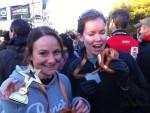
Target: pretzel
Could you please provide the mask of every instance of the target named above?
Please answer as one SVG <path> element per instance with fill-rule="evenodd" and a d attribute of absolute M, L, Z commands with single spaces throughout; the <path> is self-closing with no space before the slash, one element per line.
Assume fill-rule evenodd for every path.
<path fill-rule="evenodd" d="M 115 71 L 110 68 L 109 69 L 109 65 L 112 59 L 117 59 L 119 57 L 119 53 L 114 49 L 110 48 L 105 48 L 98 56 L 98 62 L 100 66 L 100 70 L 105 71 L 109 73 L 114 73 Z"/>
<path fill-rule="evenodd" d="M 76 113 L 74 111 L 68 108 L 64 108 L 66 109 L 62 109 L 60 113 Z"/>

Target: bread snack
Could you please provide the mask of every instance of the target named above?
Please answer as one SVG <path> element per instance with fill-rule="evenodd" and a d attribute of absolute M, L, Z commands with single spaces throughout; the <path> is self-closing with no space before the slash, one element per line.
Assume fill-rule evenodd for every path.
<path fill-rule="evenodd" d="M 105 71 L 109 73 L 114 73 L 115 71 L 110 68 L 109 65 L 112 59 L 118 59 L 119 55 L 119 54 L 115 49 L 109 48 L 105 48 L 98 56 L 98 62 L 100 66 L 100 70 L 103 71 Z"/>

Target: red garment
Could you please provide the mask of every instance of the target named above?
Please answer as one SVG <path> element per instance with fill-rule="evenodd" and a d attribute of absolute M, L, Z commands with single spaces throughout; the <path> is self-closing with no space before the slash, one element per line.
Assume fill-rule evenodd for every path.
<path fill-rule="evenodd" d="M 146 41 L 150 41 L 150 35 L 143 37 L 143 40 Z"/>
<path fill-rule="evenodd" d="M 107 45 L 112 48 L 117 49 L 115 50 L 125 51 L 132 55 L 135 59 L 136 58 L 139 50 L 139 44 L 137 40 L 136 40 L 132 37 L 128 35 L 112 35 L 107 41 Z"/>

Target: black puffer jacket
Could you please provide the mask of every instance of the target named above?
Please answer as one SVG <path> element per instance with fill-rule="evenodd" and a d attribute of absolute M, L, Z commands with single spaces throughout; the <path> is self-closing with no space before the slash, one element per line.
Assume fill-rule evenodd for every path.
<path fill-rule="evenodd" d="M 146 43 L 145 44 L 141 49 L 137 59 L 137 61 L 141 69 L 144 74 L 145 77 L 149 83 L 150 85 L 150 68 L 149 70 L 150 64 L 150 41 Z"/>
<path fill-rule="evenodd" d="M 84 81 L 85 81 L 85 79 L 84 77 L 80 79 L 75 78 L 72 74 L 75 69 L 80 63 L 82 60 L 84 56 L 83 53 L 84 53 L 82 49 L 80 56 L 82 57 L 72 60 L 68 66 L 65 70 L 67 70 L 67 73 L 64 73 L 70 78 L 72 86 L 73 96 L 77 96 L 79 95 L 85 98 L 90 102 L 91 106 L 91 113 L 129 113 L 130 109 L 127 109 L 127 111 L 122 110 L 120 107 L 120 98 L 121 94 L 120 81 L 121 79 L 119 78 L 123 75 L 116 73 L 113 75 L 112 73 L 112 75 L 105 72 L 98 72 L 99 76 L 101 79 L 101 83 L 97 84 L 97 88 L 95 93 L 90 95 L 86 95 L 82 90 L 80 83 Z M 144 87 L 147 87 L 148 85 L 144 77 L 133 58 L 127 53 L 123 52 L 119 52 L 120 59 L 123 59 L 126 63 L 128 66 L 130 70 L 129 76 L 138 84 Z M 99 67 L 98 64 L 95 67 L 88 59 L 86 63 L 81 69 L 80 67 L 80 73 L 83 74 L 89 73 L 93 71 L 97 68 Z"/>
<path fill-rule="evenodd" d="M 24 52 L 26 43 L 26 37 L 16 37 L 18 38 L 13 38 L 10 40 L 8 45 L 7 48 L 0 51 L 0 84 L 10 75 L 15 68 L 16 65 L 21 65 L 23 61 Z"/>

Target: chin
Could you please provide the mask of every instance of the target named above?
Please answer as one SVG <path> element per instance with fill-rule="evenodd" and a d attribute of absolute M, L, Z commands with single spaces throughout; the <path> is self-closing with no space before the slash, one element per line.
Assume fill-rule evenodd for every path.
<path fill-rule="evenodd" d="M 94 52 L 95 55 L 97 55 L 101 53 L 103 51 L 101 50 Z"/>
<path fill-rule="evenodd" d="M 49 75 L 52 75 L 56 73 L 56 70 L 54 71 L 49 72 Z"/>
<path fill-rule="evenodd" d="M 48 71 L 46 72 L 45 70 L 44 74 L 47 76 L 50 76 L 54 74 L 56 71 L 57 70 L 52 70 L 54 71 Z"/>

